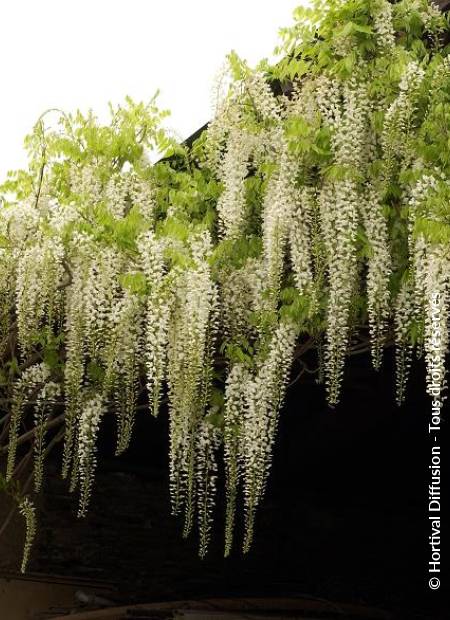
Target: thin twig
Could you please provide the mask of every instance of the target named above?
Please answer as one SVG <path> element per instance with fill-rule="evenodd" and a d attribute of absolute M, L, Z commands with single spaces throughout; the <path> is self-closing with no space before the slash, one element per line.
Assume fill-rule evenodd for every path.
<path fill-rule="evenodd" d="M 30 439 L 34 437 L 35 434 L 39 427 L 35 427 L 18 437 L 16 445 L 20 445 L 24 443 Z M 65 417 L 65 413 L 64 413 L 47 422 L 44 426 L 44 430 L 49 430 L 59 425 L 64 421 Z M 8 451 L 8 446 L 4 446 L 0 448 L 0 454 Z"/>

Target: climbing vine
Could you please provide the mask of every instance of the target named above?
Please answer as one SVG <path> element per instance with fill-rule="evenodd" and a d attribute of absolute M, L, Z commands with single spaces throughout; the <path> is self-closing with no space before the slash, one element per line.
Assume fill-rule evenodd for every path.
<path fill-rule="evenodd" d="M 86 514 L 94 487 L 98 436 L 104 416 L 113 415 L 117 423 L 117 455 L 130 446 L 135 418 L 144 409 L 156 416 L 163 405 L 169 416 L 170 487 L 173 513 L 183 515 L 185 536 L 198 524 L 201 556 L 206 553 L 211 534 L 217 482 L 223 454 L 226 491 L 225 555 L 231 553 L 236 520 L 242 509 L 245 526 L 244 552 L 251 547 L 257 510 L 266 490 L 281 408 L 293 365 L 309 371 L 303 355 L 316 354 L 318 379 L 324 381 L 330 406 L 338 404 L 347 354 L 370 350 L 375 370 L 381 367 L 385 347 L 396 345 L 398 403 L 405 401 L 408 371 L 414 352 L 425 357 L 428 391 L 440 408 L 445 399 L 450 271 L 450 64 L 447 17 L 425 0 L 334 0 L 295 10 L 293 27 L 282 30 L 277 63 L 250 67 L 233 52 L 229 57 L 213 120 L 195 142 L 180 145 L 160 128 L 164 115 L 153 100 L 147 105 L 131 101 L 111 110 L 111 124 L 102 126 L 93 114 L 67 114 L 53 109 L 41 117 L 26 142 L 30 155 L 29 169 L 10 173 L 1 190 L 0 239 L 1 450 L 7 455 L 3 487 L 15 498 L 26 521 L 25 566 L 36 529 L 36 513 L 27 486 L 16 487 L 28 459 L 34 460 L 34 491 L 40 491 L 49 447 L 63 440 L 62 475 L 79 495 L 79 516 Z M 157 149 L 162 156 L 154 165 L 149 154 Z"/>

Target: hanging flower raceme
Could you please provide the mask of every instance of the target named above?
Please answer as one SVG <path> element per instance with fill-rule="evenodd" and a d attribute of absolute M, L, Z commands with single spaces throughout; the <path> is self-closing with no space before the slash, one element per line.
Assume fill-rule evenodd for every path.
<path fill-rule="evenodd" d="M 21 375 L 14 385 L 13 390 L 13 398 L 9 428 L 9 436 L 8 455 L 6 473 L 6 479 L 9 480 L 13 477 L 16 461 L 16 456 L 18 441 L 18 434 L 27 401 L 32 400 L 41 392 L 48 381 L 51 373 L 49 367 L 44 363 L 40 363 L 31 366 L 23 371 Z"/>
<path fill-rule="evenodd" d="M 54 322 L 59 316 L 61 299 L 60 292 L 65 272 L 63 264 L 64 254 L 64 249 L 61 241 L 56 238 L 43 239 L 38 236 L 17 260 L 16 301 L 19 345 L 20 344 L 22 355 L 26 356 L 35 342 L 40 328 L 45 325 L 52 330 Z"/>
<path fill-rule="evenodd" d="M 196 460 L 195 471 L 195 476 L 197 499 L 198 523 L 200 537 L 199 546 L 199 555 L 203 558 L 207 552 L 211 534 L 212 515 L 215 499 L 217 476 L 217 453 L 220 442 L 220 432 L 215 426 L 206 420 L 202 420 L 197 429 L 196 435 L 195 456 Z"/>
<path fill-rule="evenodd" d="M 225 531 L 225 556 L 229 555 L 232 548 L 238 488 L 243 466 L 242 451 L 244 413 L 246 405 L 246 387 L 251 380 L 251 375 L 248 369 L 241 363 L 235 363 L 227 375 L 225 394 L 224 425 L 224 450 L 226 477 L 226 497 L 227 501 Z"/>
<path fill-rule="evenodd" d="M 223 181 L 224 189 L 218 201 L 217 210 L 221 228 L 221 233 L 224 238 L 231 238 L 240 236 L 243 232 L 247 214 L 245 191 L 245 179 L 248 173 L 249 163 L 254 141 L 254 137 L 249 133 L 235 126 L 231 131 L 228 139 L 226 152 L 224 156 L 220 175 Z"/>
<path fill-rule="evenodd" d="M 118 277 L 123 268 L 123 259 L 113 248 L 100 248 L 91 249 L 87 267 L 86 280 L 83 287 L 84 307 L 84 341 L 87 353 L 92 360 L 101 357 L 104 345 L 110 332 L 112 311 L 119 296 L 120 290 Z"/>
<path fill-rule="evenodd" d="M 111 395 L 115 403 L 117 419 L 117 441 L 116 454 L 121 454 L 127 449 L 130 443 L 134 426 L 136 411 L 141 364 L 144 349 L 143 338 L 144 312 L 142 299 L 138 295 L 126 290 L 112 310 L 110 335 L 104 361 L 105 365 L 105 375 L 103 381 L 103 387 L 105 394 Z"/>
<path fill-rule="evenodd" d="M 295 179 L 297 169 L 296 162 L 289 154 L 287 145 L 281 136 L 275 136 L 275 147 L 278 157 L 278 169 L 268 178 L 262 213 L 263 221 L 262 227 L 263 243 L 263 250 L 268 288 L 271 292 L 275 304 L 280 290 L 288 237 L 296 204 Z M 297 223 L 297 229 L 295 234 L 299 232 Z M 300 226 L 302 220 L 300 214 Z"/>
<path fill-rule="evenodd" d="M 240 269 L 223 269 L 220 273 L 219 285 L 221 325 L 224 335 L 232 342 L 242 342 L 247 338 L 253 339 L 256 335 L 257 327 L 252 321 L 252 317 L 263 309 L 266 304 L 263 294 L 267 285 L 266 278 L 266 273 L 263 261 L 259 259 L 249 258 Z"/>
<path fill-rule="evenodd" d="M 85 516 L 90 499 L 94 478 L 97 461 L 96 456 L 96 441 L 101 419 L 104 412 L 104 405 L 100 396 L 97 395 L 92 397 L 86 395 L 85 400 L 82 405 L 82 411 L 79 424 L 78 449 L 78 464 L 80 491 L 79 516 Z"/>
<path fill-rule="evenodd" d="M 367 126 L 367 97 L 366 86 L 352 79 L 342 85 L 326 79 L 321 83 L 317 94 L 319 106 L 332 131 L 332 141 L 335 166 L 337 170 L 338 179 L 325 180 L 318 196 L 322 230 L 325 245 L 329 284 L 329 294 L 326 337 L 325 364 L 328 380 L 328 399 L 331 404 L 336 404 L 338 400 L 350 330 L 350 309 L 357 279 L 356 237 L 360 214 L 361 199 L 357 171 L 364 166 L 366 155 L 364 149 Z"/>
<path fill-rule="evenodd" d="M 374 24 L 374 29 L 377 36 L 377 44 L 379 47 L 382 54 L 385 54 L 391 52 L 395 46 L 395 31 L 393 25 L 393 15 L 392 4 L 387 0 L 377 0 L 374 4 L 374 14 L 373 18 Z"/>
<path fill-rule="evenodd" d="M 437 194 L 438 190 L 438 179 L 436 175 L 432 174 L 423 174 L 411 189 L 408 198 L 408 211 L 409 253 L 410 263 L 414 277 L 415 299 L 415 305 L 417 318 L 420 318 L 423 306 L 425 302 L 425 295 L 427 272 L 427 251 L 428 245 L 423 234 L 416 234 L 416 228 L 419 218 L 427 215 L 426 210 L 426 206 L 427 200 Z"/>
<path fill-rule="evenodd" d="M 195 438 L 198 427 L 204 415 L 202 393 L 208 387 L 203 385 L 205 378 L 204 368 L 210 364 L 208 340 L 214 319 L 217 295 L 216 287 L 212 280 L 207 260 L 210 249 L 210 240 L 207 234 L 193 240 L 191 247 L 193 267 L 179 274 L 173 285 L 175 294 L 168 331 L 168 371 L 170 434 L 170 474 L 172 505 L 175 515 L 185 505 L 189 522 L 189 509 L 193 502 L 195 467 Z"/>
<path fill-rule="evenodd" d="M 150 232 L 140 238 L 138 244 L 142 268 L 150 288 L 147 298 L 147 306 L 144 320 L 145 340 L 144 349 L 145 353 L 147 386 L 150 410 L 153 414 L 157 416 L 161 397 L 162 383 L 165 377 L 167 364 L 166 355 L 168 343 L 168 328 L 171 308 L 172 292 L 170 284 L 166 275 L 163 253 L 164 248 L 162 243 L 156 239 L 153 233 Z"/>
<path fill-rule="evenodd" d="M 446 376 L 445 359 L 448 351 L 450 266 L 448 248 L 441 240 L 427 239 L 424 233 L 429 225 L 434 231 L 437 223 L 445 226 L 445 214 L 440 213 L 441 195 L 445 201 L 449 183 L 442 172 L 437 169 L 431 174 L 423 174 L 411 190 L 408 206 L 410 262 L 414 280 L 414 301 L 413 308 L 416 322 L 423 327 L 423 341 L 427 371 L 427 391 L 441 408 L 443 401 L 442 394 L 446 387 Z"/>
<path fill-rule="evenodd" d="M 372 361 L 375 369 L 379 369 L 381 365 L 384 340 L 386 334 L 390 312 L 390 277 L 392 272 L 387 219 L 384 210 L 380 189 L 370 184 L 366 189 L 366 198 L 363 204 L 363 220 L 368 241 L 370 245 L 368 261 L 367 280 L 367 301 L 371 341 Z"/>
<path fill-rule="evenodd" d="M 311 305 L 314 306 L 314 293 L 313 254 L 311 250 L 312 238 L 311 230 L 316 209 L 316 197 L 314 188 L 308 187 L 303 187 L 299 193 L 297 202 L 292 214 L 292 221 L 290 222 L 289 241 L 290 257 L 296 286 L 300 294 L 309 295 L 312 299 Z"/>
<path fill-rule="evenodd" d="M 424 69 L 415 61 L 411 61 L 406 67 L 399 84 L 399 94 L 386 111 L 381 139 L 383 150 L 384 177 L 388 182 L 394 172 L 396 162 L 409 158 L 411 150 L 409 144 L 410 129 L 413 122 L 416 105 L 416 100 L 424 75 Z"/>
<path fill-rule="evenodd" d="M 30 557 L 31 550 L 36 534 L 37 529 L 36 520 L 36 510 L 32 502 L 28 496 L 26 496 L 21 501 L 19 505 L 19 510 L 25 521 L 26 532 L 21 570 L 22 573 L 25 573 Z"/>
<path fill-rule="evenodd" d="M 248 551 L 253 538 L 255 513 L 264 493 L 267 479 L 271 465 L 271 458 L 278 422 L 278 413 L 284 398 L 284 394 L 292 362 L 297 333 L 295 327 L 287 323 L 280 323 L 275 329 L 269 343 L 266 357 L 257 367 L 254 376 L 244 384 L 245 400 L 240 443 L 246 525 L 243 551 Z"/>
<path fill-rule="evenodd" d="M 277 100 L 265 77 L 261 72 L 256 71 L 251 73 L 249 77 L 245 81 L 244 91 L 249 94 L 250 102 L 258 118 L 264 122 L 275 122 L 279 121 L 281 113 L 281 109 Z"/>
<path fill-rule="evenodd" d="M 410 335 L 415 316 L 414 309 L 415 309 L 413 287 L 410 279 L 405 279 L 397 296 L 394 309 L 395 327 L 396 359 L 396 396 L 397 404 L 401 405 L 405 399 L 406 388 L 412 356 L 413 345 L 411 341 Z"/>
<path fill-rule="evenodd" d="M 77 424 L 81 410 L 81 393 L 85 371 L 86 351 L 85 337 L 86 325 L 85 297 L 84 292 L 87 285 L 90 261 L 89 242 L 84 236 L 75 237 L 73 241 L 79 251 L 71 259 L 71 282 L 65 293 L 66 310 L 65 315 L 65 340 L 66 360 L 64 368 L 64 391 L 66 408 L 65 417 L 65 428 L 63 462 L 62 474 L 64 478 L 69 474 L 74 453 L 76 457 Z M 73 464 L 73 473 L 76 478 L 76 458 Z"/>
<path fill-rule="evenodd" d="M 47 381 L 37 394 L 34 409 L 35 432 L 34 443 L 34 451 L 35 455 L 34 464 L 34 488 L 35 492 L 39 492 L 41 488 L 44 471 L 46 425 L 50 418 L 53 408 L 61 394 L 61 386 L 57 383 L 53 381 Z"/>

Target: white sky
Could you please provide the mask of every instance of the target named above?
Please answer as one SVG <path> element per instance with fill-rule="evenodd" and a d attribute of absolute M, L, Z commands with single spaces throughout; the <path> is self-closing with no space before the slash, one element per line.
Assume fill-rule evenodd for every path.
<path fill-rule="evenodd" d="M 2 94 L 0 101 L 0 182 L 4 180 L 7 170 L 23 167 L 26 163 L 23 140 L 41 113 L 52 106 L 70 111 L 92 109 L 102 117 L 108 101 L 119 104 L 127 94 L 137 100 L 148 100 L 157 89 L 161 90 L 159 107 L 170 108 L 172 113 L 166 124 L 184 138 L 192 133 L 209 119 L 211 107 L 211 85 L 228 52 L 234 49 L 252 65 L 264 57 L 270 57 L 277 42 L 278 29 L 291 23 L 293 10 L 303 0 L 192 0 L 12 0 L 0 0 L 0 47 Z"/>

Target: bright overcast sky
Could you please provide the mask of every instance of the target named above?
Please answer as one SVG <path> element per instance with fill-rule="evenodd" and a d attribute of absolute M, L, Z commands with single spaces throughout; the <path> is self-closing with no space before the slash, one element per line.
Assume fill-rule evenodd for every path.
<path fill-rule="evenodd" d="M 229 0 L 220 2 L 216 0 L 51 0 L 0 0 L 0 52 L 3 93 L 0 104 L 0 182 L 4 179 L 7 170 L 25 166 L 23 139 L 43 111 L 51 107 L 63 108 L 68 111 L 92 109 L 102 117 L 105 112 L 107 102 L 120 103 L 127 94 L 137 100 L 148 100 L 158 88 L 161 92 L 160 107 L 171 108 L 172 115 L 166 124 L 184 139 L 209 119 L 211 107 L 211 85 L 228 52 L 233 49 L 252 64 L 264 57 L 270 57 L 277 40 L 278 29 L 291 23 L 292 10 L 304 0 Z"/>

